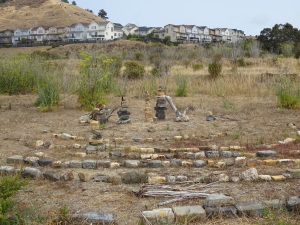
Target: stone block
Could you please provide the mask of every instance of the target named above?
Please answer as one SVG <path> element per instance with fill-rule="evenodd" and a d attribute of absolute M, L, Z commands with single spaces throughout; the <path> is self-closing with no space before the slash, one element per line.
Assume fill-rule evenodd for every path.
<path fill-rule="evenodd" d="M 42 147 L 44 144 L 45 143 L 41 140 L 37 140 L 35 146 L 38 147 Z"/>
<path fill-rule="evenodd" d="M 94 177 L 95 176 L 91 173 L 87 172 L 80 172 L 79 174 L 78 172 L 78 176 L 80 180 L 80 181 L 87 182 L 93 179 Z"/>
<path fill-rule="evenodd" d="M 176 181 L 180 182 L 184 182 L 188 180 L 187 176 L 176 176 Z"/>
<path fill-rule="evenodd" d="M 98 150 L 97 146 L 91 145 L 87 145 L 86 148 L 86 153 L 89 154 L 97 154 Z"/>
<path fill-rule="evenodd" d="M 286 180 L 286 177 L 282 175 L 278 175 L 276 176 L 271 176 L 273 181 L 282 181 Z"/>
<path fill-rule="evenodd" d="M 26 157 L 24 160 L 24 162 L 31 165 L 32 166 L 38 166 L 38 162 L 39 158 L 37 157 Z"/>
<path fill-rule="evenodd" d="M 100 160 L 101 161 L 97 161 L 97 168 L 110 168 L 111 166 L 111 162 L 110 161 L 106 161 Z"/>
<path fill-rule="evenodd" d="M 40 170 L 35 168 L 25 167 L 21 174 L 22 177 L 25 178 L 36 178 L 40 176 L 41 175 L 41 171 Z"/>
<path fill-rule="evenodd" d="M 249 167 L 253 167 L 257 165 L 258 164 L 256 160 L 249 160 L 251 161 L 247 161 L 246 165 Z"/>
<path fill-rule="evenodd" d="M 260 203 L 256 203 L 251 201 L 237 201 L 234 206 L 237 208 L 237 212 L 238 216 L 244 216 L 242 215 L 251 216 L 263 216 L 263 214 L 265 207 L 264 205 Z"/>
<path fill-rule="evenodd" d="M 258 178 L 258 173 L 256 169 L 255 168 L 251 168 L 245 171 L 240 174 L 240 178 L 241 180 L 250 181 L 257 180 Z"/>
<path fill-rule="evenodd" d="M 157 221 L 159 221 L 159 224 L 172 224 L 175 218 L 174 214 L 171 208 L 162 208 L 158 209 L 155 209 L 151 211 L 143 211 L 142 213 L 143 215 L 141 219 L 145 222 L 149 222 L 153 224 L 157 224 Z M 145 221 L 145 217 L 148 220 L 148 221 Z"/>
<path fill-rule="evenodd" d="M 176 181 L 176 177 L 174 176 L 166 176 L 166 182 L 169 183 L 175 183 Z"/>
<path fill-rule="evenodd" d="M 140 152 L 143 153 L 155 153 L 155 152 L 154 148 L 140 148 Z"/>
<path fill-rule="evenodd" d="M 177 141 L 179 141 L 183 139 L 183 137 L 181 136 L 174 136 L 174 140 Z"/>
<path fill-rule="evenodd" d="M 279 164 L 284 165 L 294 164 L 295 162 L 295 160 L 293 159 L 279 159 L 278 162 Z"/>
<path fill-rule="evenodd" d="M 224 217 L 236 217 L 237 215 L 237 209 L 233 206 L 225 206 L 223 207 L 205 207 L 205 210 L 208 218 L 219 217 L 217 218 Z"/>
<path fill-rule="evenodd" d="M 204 151 L 199 151 L 201 152 L 196 152 L 195 155 L 195 159 L 205 158 L 206 156 Z"/>
<path fill-rule="evenodd" d="M 275 151 L 269 150 L 265 150 L 261 151 L 257 151 L 256 154 L 257 157 L 276 157 L 277 153 Z"/>
<path fill-rule="evenodd" d="M 211 167 L 215 165 L 215 161 L 211 160 L 207 160 L 207 164 L 210 168 Z"/>
<path fill-rule="evenodd" d="M 220 151 L 220 156 L 225 158 L 229 158 L 233 156 L 231 155 L 233 155 L 231 151 Z"/>
<path fill-rule="evenodd" d="M 103 144 L 103 140 L 101 139 L 89 139 L 88 142 L 89 144 L 96 145 Z"/>
<path fill-rule="evenodd" d="M 86 153 L 82 152 L 78 152 L 74 153 L 74 155 L 81 158 L 84 158 L 88 155 Z"/>
<path fill-rule="evenodd" d="M 187 221 L 192 222 L 193 222 L 206 219 L 206 213 L 202 206 L 200 205 L 193 205 L 189 206 L 179 206 L 173 207 L 173 211 L 175 215 L 177 221 L 183 223 Z"/>
<path fill-rule="evenodd" d="M 135 171 L 129 171 L 131 172 L 127 172 L 121 176 L 123 177 L 121 178 L 123 183 L 128 184 L 141 183 L 142 181 L 143 175 Z"/>
<path fill-rule="evenodd" d="M 182 164 L 182 160 L 180 159 L 172 159 L 170 162 L 170 166 L 173 167 L 180 167 Z"/>
<path fill-rule="evenodd" d="M 170 161 L 162 161 L 163 168 L 164 167 L 170 167 Z"/>
<path fill-rule="evenodd" d="M 195 160 L 193 163 L 193 165 L 194 167 L 199 168 L 206 166 L 206 162 L 202 160 Z"/>
<path fill-rule="evenodd" d="M 292 178 L 298 178 L 299 180 L 300 176 L 300 169 L 288 169 L 287 172 L 291 174 Z"/>
<path fill-rule="evenodd" d="M 6 161 L 8 164 L 21 164 L 25 161 L 24 160 L 23 156 L 19 155 L 13 155 L 15 156 L 8 157 Z"/>
<path fill-rule="evenodd" d="M 13 174 L 17 171 L 16 170 L 14 167 L 10 166 L 0 166 L 0 175 L 3 174 Z"/>
<path fill-rule="evenodd" d="M 73 160 L 69 162 L 69 168 L 83 168 L 83 164 L 82 161 L 77 160 Z"/>
<path fill-rule="evenodd" d="M 235 164 L 233 164 L 237 167 L 242 167 L 246 166 L 246 157 L 236 157 L 235 160 Z"/>
<path fill-rule="evenodd" d="M 193 166 L 193 162 L 189 161 L 182 161 L 182 166 L 185 167 L 192 167 Z"/>
<path fill-rule="evenodd" d="M 205 199 L 204 206 L 207 207 L 215 207 L 228 206 L 233 205 L 235 201 L 234 200 L 232 197 L 221 194 L 211 194 Z"/>
<path fill-rule="evenodd" d="M 233 166 L 235 163 L 235 158 L 226 158 L 222 160 L 224 161 L 226 166 Z"/>
<path fill-rule="evenodd" d="M 223 161 L 219 161 L 215 163 L 214 166 L 216 168 L 222 168 L 226 166 L 226 163 Z"/>
<path fill-rule="evenodd" d="M 278 162 L 278 160 L 274 160 L 268 159 L 270 160 L 263 160 L 263 164 L 269 166 L 273 166 L 277 164 Z"/>
<path fill-rule="evenodd" d="M 116 162 L 112 162 L 111 164 L 111 168 L 119 168 L 120 166 L 120 164 Z"/>
<path fill-rule="evenodd" d="M 61 138 L 63 139 L 67 139 L 65 140 L 70 139 L 71 139 L 72 135 L 71 135 L 67 133 L 63 133 L 62 135 L 61 133 Z"/>
<path fill-rule="evenodd" d="M 269 175 L 258 175 L 259 180 L 267 181 L 271 181 L 272 179 L 273 178 Z"/>
<path fill-rule="evenodd" d="M 125 166 L 123 167 L 130 168 L 136 168 L 140 166 L 141 164 L 142 163 L 138 160 L 125 160 L 123 165 Z"/>
<path fill-rule="evenodd" d="M 186 152 L 190 152 L 194 153 L 199 152 L 199 148 L 184 148 L 183 150 Z"/>
<path fill-rule="evenodd" d="M 220 151 L 229 151 L 229 147 L 221 146 L 220 149 Z"/>
<path fill-rule="evenodd" d="M 73 216 L 72 217 L 72 221 L 74 221 L 74 224 L 86 224 L 84 223 L 92 224 L 111 225 L 116 223 L 114 223 L 115 219 L 115 215 L 111 213 L 95 212 L 84 212 L 86 213 L 76 214 Z"/>
<path fill-rule="evenodd" d="M 287 207 L 288 211 L 292 211 L 298 214 L 300 214 L 300 196 L 292 196 L 294 197 L 290 197 L 287 201 Z"/>
<path fill-rule="evenodd" d="M 211 158 L 218 158 L 220 156 L 219 151 L 215 150 L 213 151 L 206 151 L 205 154 L 206 152 L 206 157 Z"/>
<path fill-rule="evenodd" d="M 166 182 L 166 177 L 159 177 L 155 176 L 153 177 L 148 177 L 148 183 L 162 183 Z"/>
<path fill-rule="evenodd" d="M 82 163 L 82 168 L 85 169 L 96 169 L 96 160 L 84 160 Z"/>
<path fill-rule="evenodd" d="M 95 182 L 108 182 L 109 176 L 99 175 L 97 176 L 95 176 L 94 179 Z"/>
<path fill-rule="evenodd" d="M 151 160 L 146 163 L 148 163 L 148 167 L 151 168 L 159 168 L 163 167 L 162 161 L 160 160 Z"/>
<path fill-rule="evenodd" d="M 217 177 L 218 181 L 221 182 L 229 182 L 230 180 L 229 176 L 225 174 L 219 174 Z"/>
<path fill-rule="evenodd" d="M 273 200 L 267 200 L 263 201 L 263 203 L 267 208 L 272 209 L 281 209 L 285 208 L 286 204 L 287 203 L 283 200 L 275 199 L 271 199 Z"/>
<path fill-rule="evenodd" d="M 57 171 L 45 171 L 47 172 L 43 173 L 43 176 L 47 179 L 53 181 L 57 181 L 61 179 L 61 176 L 59 172 Z"/>

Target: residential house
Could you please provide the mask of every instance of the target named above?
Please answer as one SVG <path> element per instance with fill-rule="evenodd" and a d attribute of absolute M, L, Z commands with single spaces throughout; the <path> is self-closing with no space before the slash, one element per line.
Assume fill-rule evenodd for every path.
<path fill-rule="evenodd" d="M 26 42 L 24 43 L 30 42 L 30 38 L 31 28 L 16 28 L 14 31 L 14 35 L 12 37 L 12 43 L 15 45 L 20 42 Z"/>
<path fill-rule="evenodd" d="M 245 35 L 244 31 L 240 30 L 237 30 L 237 37 L 239 42 L 240 42 L 244 40 L 245 40 Z"/>
<path fill-rule="evenodd" d="M 66 37 L 66 33 L 68 29 L 69 28 L 63 27 L 50 27 L 46 32 L 46 39 L 51 43 L 59 41 L 63 41 Z"/>
<path fill-rule="evenodd" d="M 121 24 L 117 23 L 113 23 L 114 27 L 114 39 L 122 38 L 123 36 L 123 26 Z"/>
<path fill-rule="evenodd" d="M 0 44 L 11 44 L 12 42 L 12 38 L 14 34 L 14 31 L 12 30 L 7 29 L 7 30 L 0 31 Z"/>
<path fill-rule="evenodd" d="M 30 32 L 29 39 L 33 41 L 42 42 L 47 40 L 46 35 L 49 28 L 50 27 L 43 26 L 39 26 L 41 27 L 33 27 Z"/>
<path fill-rule="evenodd" d="M 153 30 L 154 36 L 155 37 L 156 37 L 162 40 L 165 38 L 165 29 L 161 27 L 158 27 Z"/>
<path fill-rule="evenodd" d="M 227 42 L 231 42 L 232 40 L 232 38 L 231 38 L 229 29 L 225 28 L 220 28 L 220 32 L 222 37 L 222 41 Z"/>
<path fill-rule="evenodd" d="M 238 42 L 237 31 L 237 29 L 227 29 L 229 30 L 229 34 L 231 38 L 231 42 L 235 43 Z"/>
<path fill-rule="evenodd" d="M 87 40 L 87 33 L 89 25 L 88 23 L 78 23 L 70 25 L 70 26 L 67 31 L 66 40 L 69 41 L 83 41 Z"/>
<path fill-rule="evenodd" d="M 211 43 L 212 41 L 212 39 L 210 35 L 210 29 L 206 26 L 197 26 L 199 35 L 200 37 L 200 43 Z"/>
<path fill-rule="evenodd" d="M 88 27 L 87 38 L 89 40 L 113 40 L 114 38 L 114 25 L 112 22 L 108 21 L 100 22 L 94 21 L 90 23 Z"/>
<path fill-rule="evenodd" d="M 165 31 L 165 36 L 170 36 L 172 42 L 176 42 L 187 43 L 188 41 L 188 34 L 186 33 L 186 29 L 184 25 L 175 25 L 169 24 L 164 27 Z"/>
<path fill-rule="evenodd" d="M 200 41 L 200 36 L 198 32 L 197 26 L 193 25 L 184 25 L 186 34 L 187 34 L 188 38 L 188 42 L 199 43 Z"/>
<path fill-rule="evenodd" d="M 123 27 L 123 33 L 124 31 L 125 35 L 133 34 L 136 32 L 134 31 L 138 29 L 138 26 L 134 24 L 129 23 Z"/>
<path fill-rule="evenodd" d="M 135 29 L 134 34 L 138 35 L 139 36 L 146 36 L 154 31 L 156 29 L 153 27 L 137 27 L 137 29 Z"/>
<path fill-rule="evenodd" d="M 210 35 L 212 39 L 212 42 L 218 42 L 222 41 L 222 37 L 221 32 L 219 28 L 211 28 L 210 31 Z"/>

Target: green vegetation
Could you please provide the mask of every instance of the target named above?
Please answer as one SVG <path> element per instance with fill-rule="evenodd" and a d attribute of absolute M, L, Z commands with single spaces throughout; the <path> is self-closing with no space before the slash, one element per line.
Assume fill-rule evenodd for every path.
<path fill-rule="evenodd" d="M 186 97 L 188 92 L 188 76 L 179 74 L 177 74 L 175 78 L 176 83 L 177 87 L 176 92 L 176 97 Z"/>
<path fill-rule="evenodd" d="M 290 78 L 286 77 L 281 77 L 281 79 L 279 83 L 276 88 L 276 95 L 278 99 L 278 107 L 290 109 L 296 109 L 300 107 L 300 86 L 298 82 L 293 82 Z"/>
<path fill-rule="evenodd" d="M 131 61 L 127 61 L 129 62 L 125 62 L 125 67 L 126 67 L 124 71 L 124 76 L 125 76 L 130 79 L 135 79 L 143 77 L 145 73 L 145 69 L 143 65 L 142 65 L 137 62 Z"/>
<path fill-rule="evenodd" d="M 192 67 L 194 71 L 199 71 L 197 70 L 203 69 L 203 65 L 201 64 L 193 64 Z"/>

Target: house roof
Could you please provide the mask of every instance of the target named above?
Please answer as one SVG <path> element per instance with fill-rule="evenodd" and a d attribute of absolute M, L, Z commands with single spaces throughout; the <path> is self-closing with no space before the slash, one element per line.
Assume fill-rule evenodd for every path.
<path fill-rule="evenodd" d="M 142 32 L 147 32 L 152 29 L 154 28 L 151 27 L 138 27 L 138 30 L 135 31 Z"/>
<path fill-rule="evenodd" d="M 110 21 L 102 21 L 104 22 L 92 21 L 98 24 L 99 26 L 103 26 L 107 25 Z"/>
<path fill-rule="evenodd" d="M 82 26 L 88 27 L 89 23 L 84 23 L 78 22 L 80 23 L 75 23 L 70 25 L 69 27 L 74 27 L 78 25 L 79 24 L 84 25 Z"/>
<path fill-rule="evenodd" d="M 45 30 L 47 30 L 51 27 L 49 26 L 37 26 L 39 27 L 34 27 L 30 30 L 35 31 L 41 27 L 42 28 Z"/>
<path fill-rule="evenodd" d="M 113 23 L 115 27 L 122 28 L 124 28 L 122 27 L 124 26 L 119 23 Z"/>

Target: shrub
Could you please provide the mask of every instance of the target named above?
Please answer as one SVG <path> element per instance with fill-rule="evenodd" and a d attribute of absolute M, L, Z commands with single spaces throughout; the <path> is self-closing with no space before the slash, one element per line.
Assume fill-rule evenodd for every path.
<path fill-rule="evenodd" d="M 278 107 L 290 109 L 296 109 L 300 107 L 300 85 L 296 82 L 290 81 L 292 80 L 286 77 L 282 77 L 277 87 L 276 88 L 276 93 L 278 100 L 278 104 L 277 102 Z"/>
<path fill-rule="evenodd" d="M 203 65 L 201 64 L 193 64 L 192 67 L 194 71 L 199 71 L 197 70 L 203 69 Z"/>
<path fill-rule="evenodd" d="M 140 61 L 142 61 L 144 58 L 144 54 L 140 52 L 135 52 L 134 55 L 135 60 Z"/>
<path fill-rule="evenodd" d="M 121 69 L 123 65 L 123 62 L 121 57 L 119 56 L 113 56 L 111 57 L 113 60 L 111 64 L 112 75 L 115 76 L 119 76 L 120 74 Z"/>
<path fill-rule="evenodd" d="M 222 71 L 222 66 L 221 62 L 213 62 L 211 63 L 210 63 L 208 67 L 208 71 L 210 75 L 212 78 L 216 78 L 219 77 Z"/>
<path fill-rule="evenodd" d="M 79 96 L 78 101 L 84 109 L 92 109 L 99 103 L 106 103 L 107 99 L 103 96 L 112 90 L 113 86 L 114 79 L 112 79 L 113 70 L 113 66 L 114 59 L 106 55 L 99 53 L 95 55 L 91 55 L 85 52 L 79 54 L 81 61 L 79 64 L 80 71 L 80 75 L 78 78 L 78 82 L 79 88 L 78 86 L 77 92 Z"/>
<path fill-rule="evenodd" d="M 245 60 L 243 58 L 239 58 L 238 60 L 237 58 L 237 62 L 238 66 L 243 67 L 247 66 L 246 65 Z"/>
<path fill-rule="evenodd" d="M 188 92 L 188 77 L 186 75 L 182 75 L 178 74 L 177 76 L 176 74 L 175 81 L 177 86 L 176 93 L 176 97 L 186 97 Z"/>
<path fill-rule="evenodd" d="M 143 77 L 145 73 L 145 69 L 144 66 L 136 62 L 132 61 L 127 61 L 129 62 L 125 62 L 125 67 L 126 67 L 124 71 L 124 75 L 130 79 L 135 79 Z"/>

